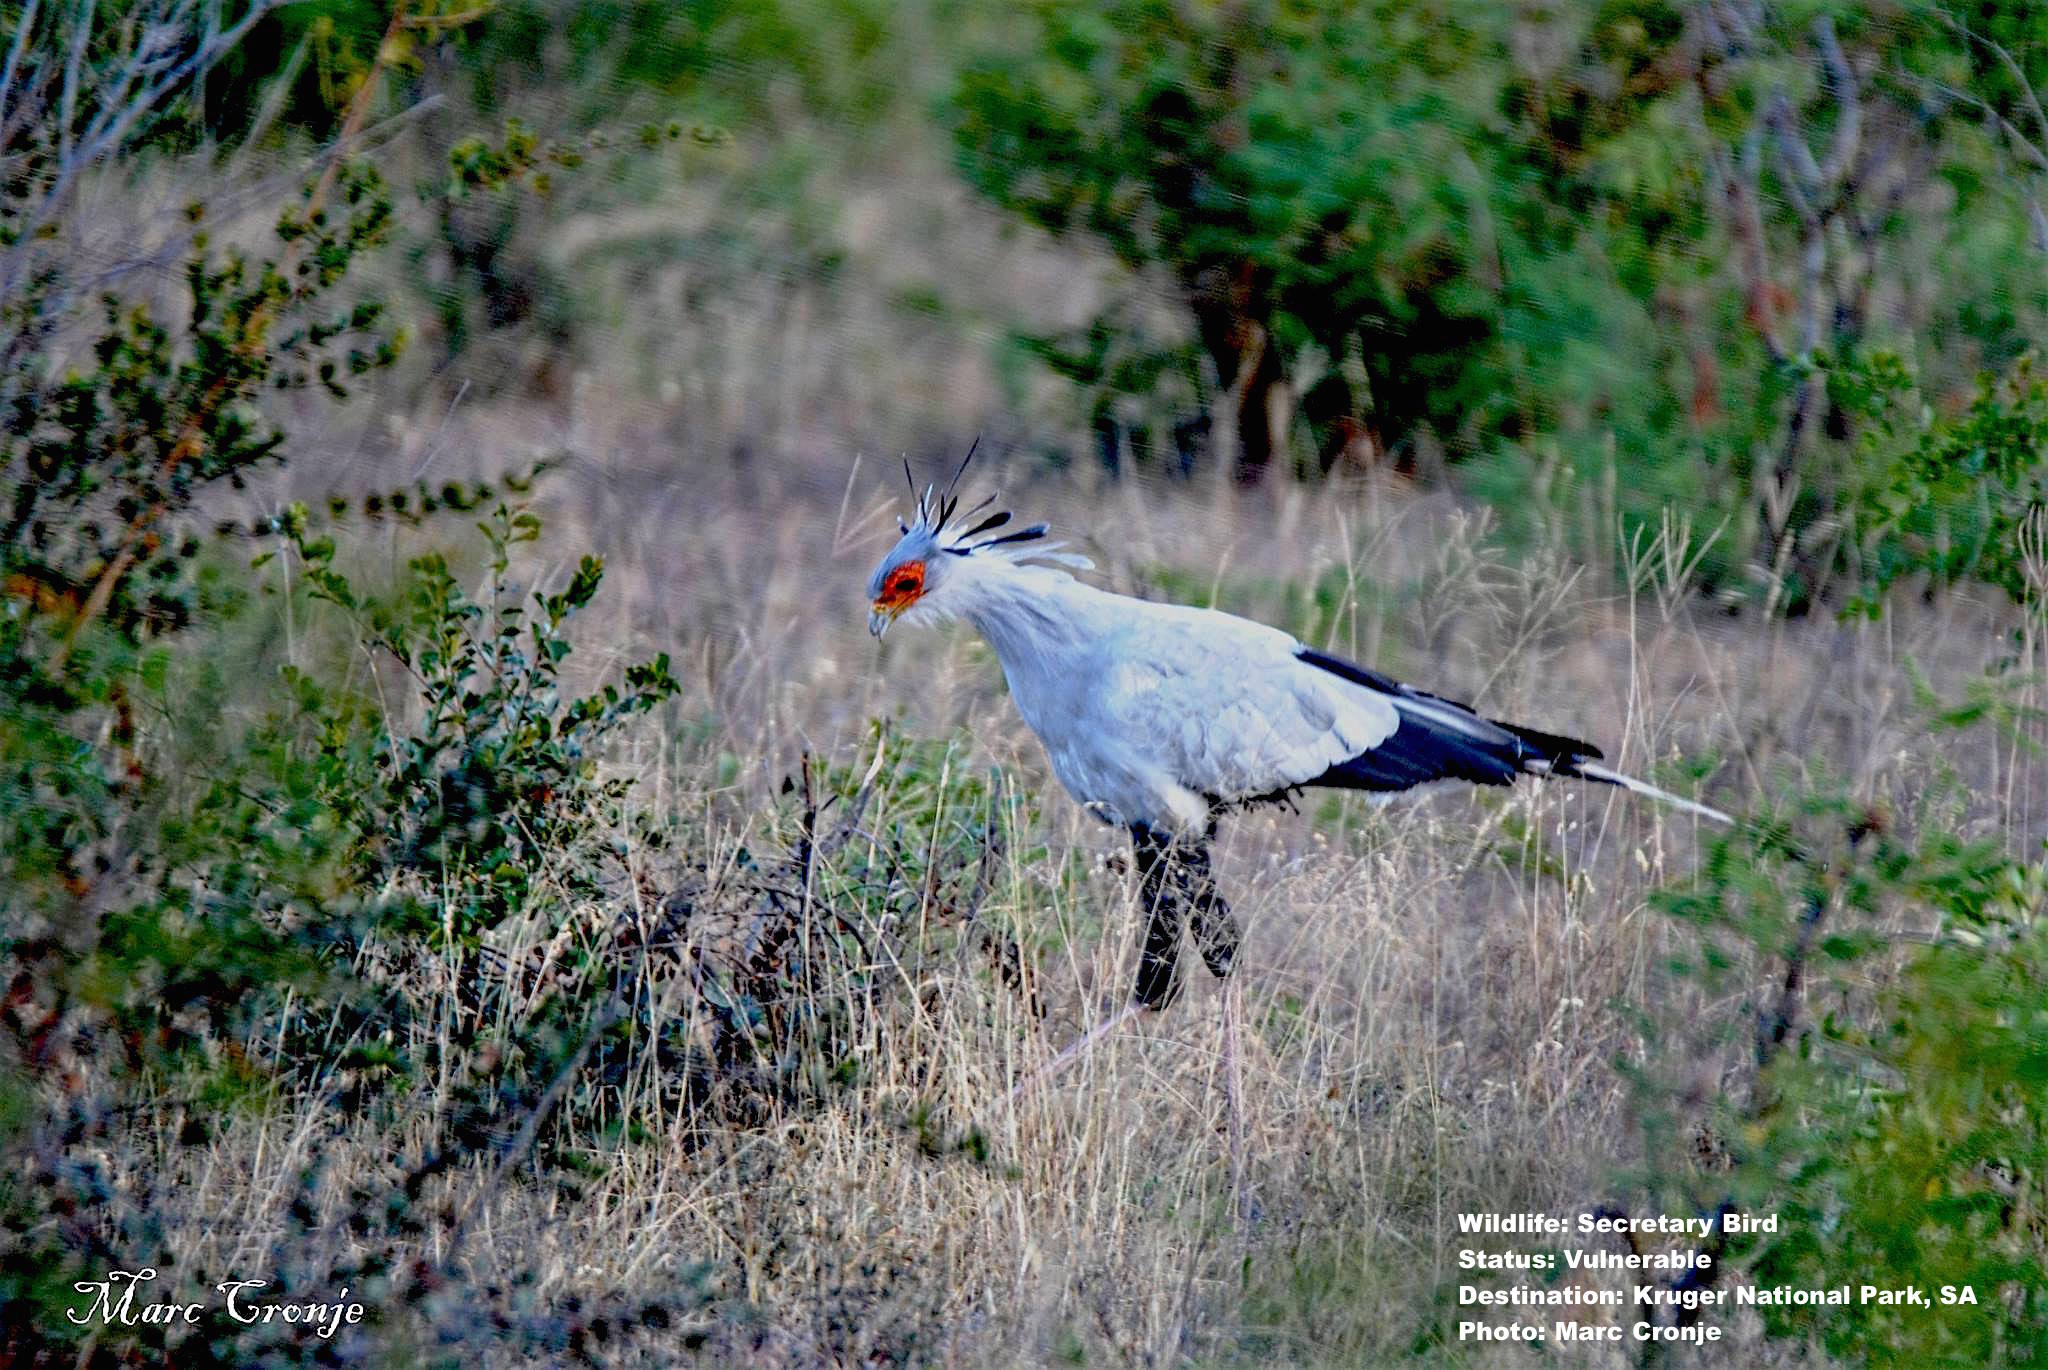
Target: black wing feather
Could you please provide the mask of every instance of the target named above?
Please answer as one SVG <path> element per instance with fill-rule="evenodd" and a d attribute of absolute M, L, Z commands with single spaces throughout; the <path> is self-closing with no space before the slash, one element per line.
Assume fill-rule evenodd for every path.
<path fill-rule="evenodd" d="M 1333 766 L 1306 785 L 1386 792 L 1403 790 L 1435 780 L 1453 779 L 1482 784 L 1506 785 L 1523 773 L 1573 774 L 1579 762 L 1599 759 L 1602 753 L 1588 742 L 1482 717 L 1469 706 L 1405 686 L 1380 673 L 1305 647 L 1296 656 L 1303 662 L 1386 696 L 1394 703 L 1399 721 L 1396 731 L 1379 745 Z M 1449 709 L 1464 715 L 1474 726 L 1468 732 L 1431 717 L 1429 712 Z"/>

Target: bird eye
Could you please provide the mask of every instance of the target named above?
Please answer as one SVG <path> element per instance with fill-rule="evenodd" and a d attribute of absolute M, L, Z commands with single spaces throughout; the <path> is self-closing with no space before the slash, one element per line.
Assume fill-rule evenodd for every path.
<path fill-rule="evenodd" d="M 921 590 L 924 579 L 924 569 L 922 563 L 912 562 L 900 566 L 890 573 L 884 584 L 884 593 L 894 597 L 913 596 Z"/>

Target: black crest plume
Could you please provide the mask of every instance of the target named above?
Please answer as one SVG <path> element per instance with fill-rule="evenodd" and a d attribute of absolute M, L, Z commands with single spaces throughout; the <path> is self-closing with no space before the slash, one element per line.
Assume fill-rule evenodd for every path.
<path fill-rule="evenodd" d="M 978 434 L 950 479 L 943 495 L 938 493 L 934 486 L 928 485 L 922 495 L 918 495 L 906 457 L 905 462 L 906 477 L 910 480 L 912 494 L 917 503 L 917 522 L 935 535 L 942 533 L 958 508 L 960 498 L 957 492 L 960 480 L 978 448 L 979 440 Z M 991 496 L 969 512 L 970 516 L 994 500 Z"/>
<path fill-rule="evenodd" d="M 989 514 L 947 538 L 947 529 L 977 518 L 999 498 L 992 492 L 962 513 L 959 486 L 979 447 L 978 435 L 953 473 L 943 493 L 931 484 L 919 493 L 907 457 L 904 462 L 905 477 L 917 506 L 914 524 L 898 524 L 907 533 L 918 527 L 940 538 L 945 551 L 964 556 L 983 549 L 1027 543 L 1046 537 L 1050 526 L 1040 522 L 993 537 L 984 537 L 1010 524 L 1013 514 L 1000 510 Z"/>

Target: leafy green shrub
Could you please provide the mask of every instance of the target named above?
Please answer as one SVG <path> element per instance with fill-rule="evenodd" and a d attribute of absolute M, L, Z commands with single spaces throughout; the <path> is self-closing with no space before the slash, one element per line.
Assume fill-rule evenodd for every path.
<path fill-rule="evenodd" d="M 547 1146 L 554 1114 L 606 1035 L 619 1024 L 625 969 L 596 956 L 571 956 L 550 995 L 494 963 L 483 942 L 504 921 L 618 897 L 625 840 L 659 841 L 651 823 L 627 804 L 627 780 L 599 769 L 610 739 L 675 689 L 663 661 L 628 668 L 625 681 L 576 696 L 562 687 L 568 620 L 598 592 L 601 571 L 587 559 L 564 589 L 523 597 L 505 586 L 513 548 L 539 534 L 536 520 L 501 506 L 483 525 L 494 587 L 485 603 L 471 602 L 439 555 L 419 557 L 404 593 L 386 600 L 357 590 L 296 508 L 285 531 L 302 568 L 297 615 L 310 638 L 345 629 L 346 657 L 381 649 L 405 669 L 377 700 L 319 670 L 280 664 L 285 702 L 248 726 L 229 722 L 238 699 L 207 643 L 229 639 L 218 622 L 151 649 L 124 680 L 137 712 L 167 721 L 129 743 L 144 761 L 111 791 L 82 791 L 50 766 L 30 772 L 18 698 L 0 721 L 24 772 L 42 781 L 9 814 L 50 829 L 44 851 L 72 853 L 77 818 L 108 830 L 88 889 L 58 876 L 33 904 L 34 883 L 15 884 L 0 903 L 0 943 L 13 979 L 1 1097 L 12 1180 L 0 1197 L 0 1302 L 22 1337 L 63 1336 L 79 1272 L 168 1263 L 148 1205 L 118 1200 L 81 1151 L 129 1146 L 118 1121 L 131 1108 L 168 1108 L 187 1119 L 182 1144 L 201 1145 L 240 1102 L 282 1092 L 325 1099 L 338 1127 L 362 1113 L 425 1138 L 392 1189 L 356 1196 L 365 1255 L 303 1273 L 316 1284 L 390 1282 L 402 1306 L 418 1292 L 399 1273 L 430 1217 L 414 1211 L 430 1178 L 464 1162 L 502 1165 Z M 73 1208 L 97 1216 L 88 1227 L 52 1226 L 50 1215 Z M 95 756 L 72 741 L 63 753 L 77 775 Z M 221 1345 L 243 1345 L 244 1329 L 224 1326 Z M 320 1248 L 326 1240 L 308 1218 L 303 1239 Z M 62 749 L 64 733 L 46 728 L 47 752 Z M 450 954 L 457 983 L 431 969 Z"/>
<path fill-rule="evenodd" d="M 1911 957 L 1896 988 L 1881 998 L 1889 1019 L 1861 1029 L 1835 1023 L 1826 1048 L 1771 1070 L 1770 1087 L 1783 1101 L 1807 1100 L 1807 1108 L 1774 1108 L 1741 1148 L 1749 1166 L 1790 1179 L 1776 1207 L 1787 1232 L 1756 1252 L 1749 1269 L 1760 1283 L 1818 1287 L 1849 1282 L 1925 1290 L 1935 1308 L 1874 1306 L 1851 1313 L 1773 1307 L 1765 1318 L 1777 1335 L 1817 1334 L 1835 1355 L 1869 1364 L 1886 1357 L 1899 1364 L 2032 1362 L 2048 1354 L 2048 1020 L 2048 924 L 2042 921 L 2041 873 L 2008 866 L 1999 871 L 2001 916 L 1983 941 L 1942 942 Z M 1971 1289 L 1974 1302 L 1941 1304 L 1944 1289 Z"/>
<path fill-rule="evenodd" d="M 1938 414 L 1921 400 L 1912 374 L 1894 354 L 1874 351 L 1828 373 L 1831 393 L 1867 420 L 1860 445 L 1865 464 L 1857 510 L 1866 592 L 1855 607 L 1875 618 L 1884 591 L 1901 579 L 1922 578 L 1935 587 L 1972 579 L 2004 591 L 2017 605 L 2048 608 L 2048 527 L 2042 523 L 2048 504 L 2048 382 L 2036 375 L 2032 357 L 2023 357 L 2005 376 L 1982 375 L 1969 406 L 1952 418 Z"/>
<path fill-rule="evenodd" d="M 181 306 L 159 310 L 119 290 L 133 263 L 81 280 L 66 219 L 82 177 L 121 174 L 103 164 L 181 148 L 195 84 L 260 14 L 220 28 L 215 9 L 178 5 L 24 10 L 8 63 L 0 218 L 0 894 L 0 1359 L 74 1361 L 92 1337 L 103 1355 L 313 1358 L 336 1353 L 305 1327 L 252 1329 L 215 1316 L 193 1332 L 157 1323 L 109 1330 L 76 1323 L 76 1281 L 149 1266 L 166 1272 L 167 1294 L 204 1295 L 209 1271 L 172 1268 L 177 1246 L 195 1239 L 165 1196 L 243 1113 L 292 1097 L 341 1129 L 368 1107 L 405 1115 L 419 1150 L 350 1195 L 324 1227 L 318 1173 L 307 1174 L 276 1250 L 278 1294 L 372 1284 L 390 1293 L 389 1310 L 485 1336 L 513 1324 L 429 1297 L 453 1276 L 418 1264 L 430 1182 L 454 1166 L 512 1162 L 538 1145 L 570 1075 L 611 1017 L 601 996 L 443 1042 L 429 1054 L 420 968 L 450 940 L 474 949 L 480 929 L 531 894 L 535 874 L 553 856 L 587 854 L 623 791 L 595 770 L 605 738 L 674 687 L 658 662 L 584 699 L 560 690 L 564 622 L 597 591 L 597 567 L 531 605 L 469 602 L 443 564 L 425 561 L 412 599 L 388 611 L 352 590 L 299 510 L 284 530 L 327 600 L 300 607 L 359 610 L 439 693 L 391 716 L 334 672 L 277 661 L 252 576 L 209 520 L 210 495 L 287 456 L 264 402 L 278 389 L 337 394 L 393 360 L 402 341 L 379 302 L 357 293 L 351 269 L 390 239 L 394 210 L 372 165 L 330 156 L 280 214 L 267 250 L 217 251 L 195 203 Z M 618 1315 L 600 1299 L 563 1312 L 534 1337 L 589 1338 Z M 404 517 L 476 504 L 477 490 L 366 499 Z M 277 664 L 288 688 L 282 709 L 250 708 L 246 665 Z M 450 1089 L 425 1111 L 389 1086 L 427 1078 L 442 1066 Z M 491 525 L 499 557 L 533 525 L 505 512 Z M 434 879 L 466 892 L 460 921 L 441 918 Z M 516 828 L 478 823 L 476 805 L 504 801 Z M 359 116 L 381 73 L 382 49 L 356 87 Z"/>
<path fill-rule="evenodd" d="M 1932 795 L 1909 828 L 1823 784 L 1797 793 L 1774 812 L 1714 844 L 1694 885 L 1664 892 L 1658 904 L 1690 933 L 1671 970 L 1717 1008 L 1692 1027 L 1661 1037 L 1652 1065 L 1636 1075 L 1657 1211 L 1778 1215 L 1777 1232 L 1717 1239 L 1708 1246 L 1759 1286 L 1921 1288 L 1932 1306 L 1762 1304 L 1758 1309 L 1771 1335 L 1819 1342 L 1848 1363 L 1912 1365 L 2026 1362 L 2048 1352 L 2048 1010 L 2048 882 L 2041 865 L 2015 861 L 1999 840 L 1960 837 L 1951 805 Z"/>
<path fill-rule="evenodd" d="M 305 507 L 291 509 L 285 527 L 312 593 L 358 621 L 366 643 L 402 665 L 419 693 L 419 717 L 393 736 L 370 777 L 341 772 L 324 796 L 330 813 L 352 830 L 360 881 L 375 887 L 402 873 L 426 879 L 452 938 L 468 944 L 523 905 L 545 861 L 570 878 L 570 897 L 599 891 L 574 881 L 587 867 L 573 858 L 601 829 L 625 824 L 629 778 L 601 775 L 597 763 L 620 728 L 677 692 L 666 656 L 625 668 L 622 682 L 581 697 L 566 697 L 559 672 L 571 650 L 565 626 L 600 590 L 602 564 L 587 555 L 563 589 L 524 597 L 507 582 L 513 549 L 540 536 L 538 516 L 501 505 L 479 527 L 489 547 L 489 590 L 481 603 L 470 599 L 439 552 L 415 558 L 404 594 L 394 601 L 364 595 L 335 567 L 333 539 L 310 535 Z M 320 731 L 345 734 L 351 714 L 318 716 Z M 308 677 L 294 671 L 289 677 L 318 711 L 320 696 Z"/>
<path fill-rule="evenodd" d="M 1447 435 L 1486 425 L 1502 381 L 1490 340 L 1499 305 L 1474 279 L 1481 212 L 1473 184 L 1454 175 L 1417 176 L 1421 162 L 1458 163 L 1481 137 L 1498 36 L 1476 32 L 1488 22 L 1457 6 L 1178 5 L 1131 0 L 1104 8 L 1041 0 L 1024 9 L 1020 37 L 965 64 L 949 102 L 962 170 L 993 201 L 1052 232 L 1088 233 L 1134 268 L 1162 267 L 1176 283 L 1218 386 L 1239 396 L 1239 470 L 1250 477 L 1288 454 L 1284 394 L 1290 375 L 1303 380 L 1301 403 L 1332 452 L 1368 423 L 1394 442 L 1425 421 Z M 1036 346 L 1079 381 L 1114 388 L 1150 385 L 1168 373 L 1197 378 L 1193 357 L 1111 355 L 1099 326 L 1095 343 L 1077 350 L 1043 339 Z"/>
<path fill-rule="evenodd" d="M 340 855 L 332 832 L 286 826 L 244 789 L 241 759 L 185 752 L 149 725 L 150 709 L 190 717 L 169 694 L 183 640 L 248 600 L 245 584 L 222 569 L 203 521 L 204 495 L 279 457 L 281 437 L 258 406 L 264 391 L 315 386 L 333 391 L 392 360 L 399 342 L 374 301 L 346 297 L 349 267 L 387 237 L 391 206 L 372 168 L 338 163 L 280 215 L 272 254 L 215 253 L 198 237 L 185 274 L 187 305 L 176 323 L 118 295 L 82 299 L 65 263 L 45 263 L 12 278 L 0 303 L 12 332 L 0 374 L 0 975 L 9 984 L 0 1019 L 0 1145 L 8 1178 L 0 1202 L 0 1319 L 10 1351 L 67 1328 L 51 1297 L 71 1298 L 67 1280 L 153 1242 L 149 1214 L 115 1202 L 100 1154 L 147 1089 L 186 1090 L 176 1110 L 203 1141 L 205 1107 L 258 1086 L 249 1050 L 280 996 L 313 991 L 329 974 L 321 916 Z M 15 224 L 62 209 L 62 194 L 36 177 L 33 147 L 23 176 L 0 189 Z M 9 266 L 38 241 L 14 241 Z"/>
<path fill-rule="evenodd" d="M 1896 818 L 1853 801 L 1843 787 L 1824 781 L 1795 790 L 1773 813 L 1714 843 L 1694 886 L 1664 892 L 1659 906 L 1690 929 L 1687 949 L 1670 966 L 1710 1003 L 1734 1006 L 1673 1037 L 1650 1031 L 1661 1052 L 1636 1080 L 1649 1143 L 1652 1187 L 1666 1207 L 1778 1214 L 1779 1232 L 1709 1242 L 1760 1286 L 1918 1288 L 1932 1304 L 1761 1305 L 1772 1335 L 1818 1342 L 1844 1361 L 1906 1365 L 2032 1362 L 2048 1352 L 2048 1013 L 2048 864 L 2016 858 L 2007 837 L 1966 837 L 1965 806 L 1949 785 L 1925 788 L 1913 814 Z M 1972 403 L 1951 418 L 1920 402 L 1913 375 L 1894 354 L 1874 350 L 1824 368 L 1829 399 L 1857 417 L 1863 468 L 1847 479 L 1850 536 L 1842 541 L 1863 588 L 1853 610 L 1878 617 L 1895 582 L 1915 578 L 1931 589 L 1970 579 L 1996 587 L 2033 613 L 2043 606 L 2043 450 L 2048 394 L 2025 358 L 2004 378 L 1982 377 Z M 1934 731 L 2030 720 L 1996 671 L 1953 707 L 1920 693 Z"/>

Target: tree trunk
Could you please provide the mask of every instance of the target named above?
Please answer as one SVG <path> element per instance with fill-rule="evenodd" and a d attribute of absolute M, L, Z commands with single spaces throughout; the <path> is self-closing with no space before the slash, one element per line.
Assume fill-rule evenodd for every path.
<path fill-rule="evenodd" d="M 1219 382 L 1235 399 L 1238 448 L 1234 475 L 1240 484 L 1252 485 L 1261 481 L 1277 453 L 1285 453 L 1294 401 L 1280 350 L 1271 342 L 1270 310 L 1257 283 L 1253 264 L 1241 263 L 1231 268 L 1211 264 L 1197 272 L 1192 283 L 1192 305 L 1203 346 L 1216 366 Z"/>

